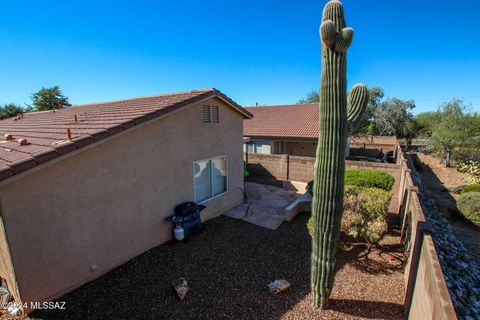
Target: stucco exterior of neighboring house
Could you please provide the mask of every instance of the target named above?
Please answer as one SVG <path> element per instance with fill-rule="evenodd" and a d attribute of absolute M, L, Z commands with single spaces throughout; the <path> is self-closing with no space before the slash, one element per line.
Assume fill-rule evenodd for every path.
<path fill-rule="evenodd" d="M 246 109 L 255 116 L 251 119 L 244 120 L 244 137 L 247 141 L 244 146 L 244 150 L 250 153 L 271 154 L 284 154 L 313 157 L 315 156 L 319 131 L 319 108 L 318 104 L 300 104 L 296 105 L 265 106 L 257 107 L 247 107 Z M 349 137 L 350 155 L 361 155 L 375 158 L 381 153 L 385 153 L 389 151 L 395 151 L 397 144 L 397 138 L 393 136 L 369 136 L 365 137 Z"/>
<path fill-rule="evenodd" d="M 27 114 L 22 118 L 0 121 L 0 133 L 4 140 L 0 141 L 0 247 L 1 251 L 0 276 L 6 278 L 10 290 L 18 301 L 50 301 L 100 276 L 149 249 L 164 243 L 172 238 L 172 224 L 163 219 L 172 214 L 175 206 L 185 201 L 199 201 L 207 207 L 201 214 L 203 221 L 214 218 L 243 201 L 243 169 L 242 144 L 243 120 L 252 115 L 216 89 L 206 89 L 187 92 L 73 107 L 60 110 Z M 19 138 L 25 138 L 30 144 L 19 146 Z"/>

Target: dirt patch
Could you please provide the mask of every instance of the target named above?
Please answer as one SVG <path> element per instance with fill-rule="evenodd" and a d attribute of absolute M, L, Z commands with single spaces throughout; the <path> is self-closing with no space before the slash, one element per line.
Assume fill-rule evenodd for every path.
<path fill-rule="evenodd" d="M 364 318 L 403 319 L 404 276 L 400 264 L 386 255 L 397 255 L 401 250 L 398 245 L 398 234 L 392 229 L 382 243 L 383 250 L 366 251 L 363 245 L 355 246 L 348 251 L 338 251 L 338 271 L 328 311 L 315 310 L 311 305 L 310 290 L 310 263 L 311 241 L 305 226 L 310 215 L 303 213 L 291 222 L 285 222 L 275 231 L 270 230 L 241 221 L 222 216 L 207 222 L 202 232 L 191 237 L 189 242 L 171 242 L 148 251 L 104 276 L 59 299 L 66 302 L 66 310 L 41 310 L 32 315 L 43 319 L 115 319 L 130 318 L 153 319 L 360 319 Z M 170 281 L 185 276 L 191 289 L 184 301 L 178 300 Z M 267 285 L 275 279 L 287 279 L 292 285 L 287 291 L 277 296 L 268 293 Z"/>
<path fill-rule="evenodd" d="M 448 191 L 457 187 L 466 184 L 465 179 L 466 175 L 457 171 L 455 168 L 446 168 L 444 164 L 440 164 L 439 160 L 429 155 L 418 153 L 417 155 L 421 163 L 422 170 L 418 172 L 424 184 L 426 193 L 435 203 L 439 213 L 447 219 L 453 230 L 456 238 L 461 241 L 471 256 L 480 264 L 480 232 L 480 228 L 475 226 L 458 213 L 456 202 L 459 196 Z"/>

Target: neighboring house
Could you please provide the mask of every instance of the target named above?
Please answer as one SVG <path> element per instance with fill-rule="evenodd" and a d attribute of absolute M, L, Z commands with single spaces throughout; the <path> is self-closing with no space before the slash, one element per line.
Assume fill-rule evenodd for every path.
<path fill-rule="evenodd" d="M 56 298 L 107 272 L 149 249 L 164 243 L 172 238 L 173 225 L 163 219 L 172 214 L 175 206 L 185 201 L 201 201 L 207 208 L 201 213 L 203 221 L 214 218 L 243 201 L 243 176 L 242 143 L 243 120 L 253 117 L 249 112 L 215 89 L 200 90 L 71 107 L 54 111 L 30 113 L 18 118 L 0 121 L 0 175 L 0 247 L 1 251 L 0 276 L 6 278 L 10 289 L 18 301 L 48 301 Z"/>
<path fill-rule="evenodd" d="M 245 108 L 255 116 L 251 119 L 244 120 L 244 138 L 246 142 L 243 150 L 251 153 L 272 154 L 284 154 L 314 157 L 316 152 L 317 143 L 319 132 L 319 108 L 318 104 L 298 104 L 294 105 L 251 107 Z M 364 155 L 370 157 L 375 157 L 382 153 L 389 151 L 396 151 L 397 137 L 375 136 L 369 136 L 367 137 L 350 137 L 350 155 Z"/>

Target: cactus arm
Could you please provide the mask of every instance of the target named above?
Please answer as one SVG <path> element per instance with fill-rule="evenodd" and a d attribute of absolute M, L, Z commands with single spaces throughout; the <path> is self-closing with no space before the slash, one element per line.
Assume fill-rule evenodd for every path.
<path fill-rule="evenodd" d="M 335 44 L 335 51 L 339 53 L 345 53 L 350 46 L 353 40 L 353 36 L 354 32 L 352 28 L 343 28 L 342 31 L 337 34 L 337 38 Z"/>
<path fill-rule="evenodd" d="M 334 22 L 330 20 L 329 20 L 322 22 L 320 29 L 320 34 L 322 42 L 325 46 L 331 49 L 333 49 L 335 45 L 336 35 L 336 28 Z"/>
<path fill-rule="evenodd" d="M 360 121 L 365 110 L 369 100 L 369 96 L 367 87 L 363 84 L 356 84 L 349 93 L 347 101 L 347 118 L 348 134 L 351 135 L 357 128 L 360 123 Z"/>

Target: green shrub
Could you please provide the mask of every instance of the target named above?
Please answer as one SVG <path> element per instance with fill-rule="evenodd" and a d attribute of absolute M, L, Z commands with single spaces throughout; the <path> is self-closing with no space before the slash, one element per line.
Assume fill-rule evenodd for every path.
<path fill-rule="evenodd" d="M 386 232 L 388 228 L 387 221 L 388 209 L 391 197 L 388 191 L 376 188 L 370 188 L 360 189 L 355 196 L 355 191 L 345 197 L 345 209 L 341 229 L 345 233 L 356 238 L 361 237 L 371 243 L 377 243 Z"/>
<path fill-rule="evenodd" d="M 469 159 L 466 159 L 459 161 L 457 165 L 457 171 L 474 175 L 480 175 L 480 160 Z"/>
<path fill-rule="evenodd" d="M 480 192 L 480 184 L 476 183 L 465 186 L 461 189 L 460 194 L 462 194 L 470 192 Z"/>
<path fill-rule="evenodd" d="M 376 220 L 379 218 L 386 218 L 391 197 L 389 192 L 381 189 L 375 188 L 366 188 L 361 191 L 358 195 L 359 204 L 363 215 L 364 215 L 367 220 L 372 221 Z"/>
<path fill-rule="evenodd" d="M 385 190 L 390 191 L 392 187 L 394 182 L 394 178 L 389 174 L 379 170 L 371 170 L 360 169 L 356 170 L 350 170 L 346 172 L 345 177 L 345 185 L 352 185 L 360 187 L 371 188 L 377 188 Z"/>
<path fill-rule="evenodd" d="M 391 196 L 387 191 L 376 188 L 363 188 L 356 186 L 345 186 L 344 207 L 344 211 L 342 219 L 341 228 L 342 232 L 355 238 L 361 237 L 371 243 L 377 243 L 386 232 L 388 227 L 387 222 L 388 208 Z M 306 225 L 311 236 L 313 229 L 313 220 L 311 217 Z"/>
<path fill-rule="evenodd" d="M 357 170 L 352 170 L 346 171 L 345 176 L 345 187 L 350 186 L 354 186 L 366 188 L 377 188 L 385 190 L 390 191 L 395 181 L 394 177 L 389 174 L 379 170 L 355 169 Z M 306 191 L 312 194 L 314 181 L 307 182 Z"/>
<path fill-rule="evenodd" d="M 467 193 L 462 193 L 460 198 L 457 202 L 457 206 L 462 215 L 474 224 L 480 227 L 480 192 L 465 192 Z"/>
<path fill-rule="evenodd" d="M 345 185 L 344 189 L 344 193 L 345 197 L 352 196 L 357 196 L 362 190 L 362 188 L 357 186 L 349 185 Z"/>

